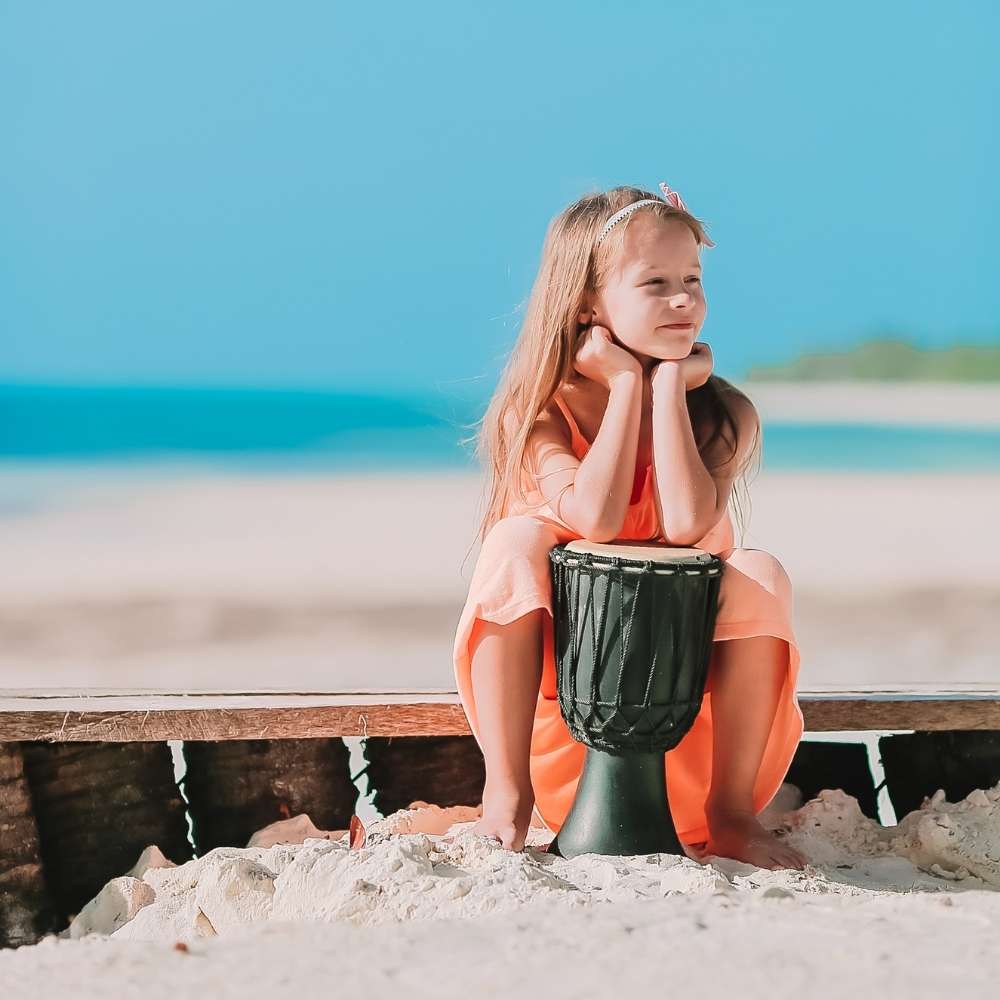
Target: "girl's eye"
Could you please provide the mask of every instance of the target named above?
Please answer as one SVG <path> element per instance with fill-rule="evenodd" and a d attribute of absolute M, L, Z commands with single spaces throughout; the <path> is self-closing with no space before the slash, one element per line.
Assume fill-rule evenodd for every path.
<path fill-rule="evenodd" d="M 656 278 L 657 279 L 652 279 L 645 284 L 662 283 L 662 279 Z M 695 282 L 700 282 L 700 278 L 696 276 L 691 276 L 688 280 Z"/>

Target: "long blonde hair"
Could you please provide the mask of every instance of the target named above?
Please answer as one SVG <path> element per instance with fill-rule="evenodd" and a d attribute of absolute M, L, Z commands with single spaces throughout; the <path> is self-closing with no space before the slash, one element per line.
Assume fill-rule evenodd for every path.
<path fill-rule="evenodd" d="M 581 332 L 586 328 L 578 322 L 588 296 L 605 285 L 622 247 L 627 226 L 639 213 L 685 222 L 701 247 L 705 242 L 704 226 L 695 216 L 662 200 L 659 195 L 636 187 L 622 186 L 603 192 L 586 194 L 553 218 L 547 228 L 539 269 L 528 301 L 523 325 L 483 417 L 475 434 L 461 440 L 462 446 L 475 442 L 475 454 L 486 473 L 484 486 L 485 508 L 477 538 L 481 542 L 495 523 L 508 514 L 514 497 L 527 506 L 523 483 L 526 444 L 537 416 L 549 405 L 557 389 L 576 374 L 573 364 Z M 687 405 L 701 454 L 720 436 L 731 445 L 730 459 L 736 450 L 737 425 L 725 397 L 738 391 L 729 382 L 713 374 L 704 385 L 686 394 Z M 658 203 L 637 209 L 624 221 L 614 226 L 595 253 L 594 244 L 604 224 L 614 213 L 641 198 L 656 198 Z M 759 433 L 739 475 L 749 504 L 746 471 L 755 460 L 759 469 L 760 444 Z M 741 541 L 745 532 L 741 506 L 737 499 Z"/>

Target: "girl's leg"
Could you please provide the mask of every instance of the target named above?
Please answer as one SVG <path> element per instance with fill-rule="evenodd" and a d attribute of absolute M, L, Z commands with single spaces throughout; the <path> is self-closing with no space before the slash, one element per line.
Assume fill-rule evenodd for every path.
<path fill-rule="evenodd" d="M 752 792 L 774 718 L 788 666 L 789 649 L 786 640 L 767 635 L 717 642 L 713 651 L 711 694 L 714 743 L 711 786 L 706 803 L 706 813 L 709 832 L 708 853 L 735 858 L 766 868 L 789 867 L 801 869 L 806 861 L 799 852 L 781 842 L 761 826 L 753 811 Z"/>
<path fill-rule="evenodd" d="M 542 673 L 543 651 L 542 617 L 547 610 L 538 608 L 505 625 L 477 618 L 470 640 L 472 684 L 479 722 L 481 748 L 485 757 L 486 778 L 483 796 L 483 818 L 473 829 L 478 834 L 499 839 L 503 847 L 517 852 L 523 849 L 534 803 L 529 767 L 530 747 L 535 709 Z"/>

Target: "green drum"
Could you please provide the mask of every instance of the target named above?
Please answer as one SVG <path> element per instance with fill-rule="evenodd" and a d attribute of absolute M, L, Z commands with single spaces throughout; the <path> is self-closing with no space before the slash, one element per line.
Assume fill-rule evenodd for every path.
<path fill-rule="evenodd" d="M 666 788 L 665 753 L 679 743 L 699 713 L 707 679 L 724 562 L 715 555 L 696 549 L 653 544 L 574 542 L 551 549 L 555 655 L 559 709 L 574 739 L 588 747 L 574 802 L 549 851 L 565 858 L 587 853 L 618 855 L 683 852 L 671 817 Z"/>

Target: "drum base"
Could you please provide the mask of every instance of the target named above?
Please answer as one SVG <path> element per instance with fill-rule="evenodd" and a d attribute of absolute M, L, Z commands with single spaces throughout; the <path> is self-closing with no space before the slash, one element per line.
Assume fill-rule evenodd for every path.
<path fill-rule="evenodd" d="M 588 746 L 583 769 L 572 808 L 547 852 L 567 859 L 586 853 L 626 856 L 657 853 L 684 854 L 674 826 L 667 798 L 664 753 L 629 753 L 620 757 Z"/>

